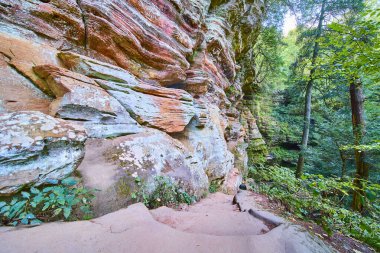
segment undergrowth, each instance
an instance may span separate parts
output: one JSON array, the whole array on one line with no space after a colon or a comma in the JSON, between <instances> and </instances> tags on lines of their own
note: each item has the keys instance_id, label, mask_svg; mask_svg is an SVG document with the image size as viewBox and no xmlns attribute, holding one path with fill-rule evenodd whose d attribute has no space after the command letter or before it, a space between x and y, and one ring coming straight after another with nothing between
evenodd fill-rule
<instances>
[{"instance_id":1,"label":"undergrowth","mask_svg":"<svg viewBox=\"0 0 380 253\"><path fill-rule=\"evenodd\" d=\"M48 221L62 219L66 220L85 219L92 218L92 213L90 205L94 197L93 190L90 190L82 186L78 186L78 181L75 179L70 177L63 180L57 185L49 186L39 189L32 186L29 191L23 191L18 195L7 201L0 201L0 225L9 225L16 226L20 224L25 225L39 225L44 221Z\"/></svg>"},{"instance_id":2,"label":"undergrowth","mask_svg":"<svg viewBox=\"0 0 380 253\"><path fill-rule=\"evenodd\" d=\"M348 236L350 236L367 243L377 250L380 250L380 185L374 184L366 183L366 193L362 200L366 210L361 214L350 210L350 206L352 199L352 191L356 190L353 184L351 178L326 178L321 175L305 175L300 179L295 178L293 171L287 168L275 167L268 168L262 168L250 169L248 176L254 179L255 183L250 186L256 191L267 195L272 199L281 202L289 212L301 219L310 221L311 220L321 225L330 237L335 231L339 231Z\"/></svg>"},{"instance_id":3,"label":"undergrowth","mask_svg":"<svg viewBox=\"0 0 380 253\"><path fill-rule=\"evenodd\" d=\"M178 207L181 203L192 204L196 200L194 196L191 195L181 188L180 185L169 177L161 176L156 176L154 179L153 186L145 183L138 177L134 180L137 185L137 190L133 192L131 196L135 201L144 203L149 209L153 209L162 206L174 207ZM151 188L155 189L152 191L150 191Z\"/></svg>"}]
</instances>

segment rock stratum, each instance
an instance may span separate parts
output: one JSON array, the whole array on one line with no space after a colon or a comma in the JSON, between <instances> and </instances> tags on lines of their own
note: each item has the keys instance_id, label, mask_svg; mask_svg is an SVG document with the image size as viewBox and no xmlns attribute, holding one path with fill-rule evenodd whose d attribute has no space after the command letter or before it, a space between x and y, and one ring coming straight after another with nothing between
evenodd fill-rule
<instances>
[{"instance_id":1,"label":"rock stratum","mask_svg":"<svg viewBox=\"0 0 380 253\"><path fill-rule=\"evenodd\" d=\"M195 0L62 0L0 0L0 196L9 196L23 188L60 179L78 170L82 176L84 185L100 189L95 208L99 216L125 207L128 189L120 189L121 185L129 185L137 175L148 182L156 175L167 175L178 181L191 193L199 197L207 191L210 183L216 180L225 192L234 193L247 167L247 148L261 153L263 142L251 112L248 99L253 94L247 87L254 74L250 68L250 52L258 35L265 4L260 0L241 1Z\"/></svg>"}]
</instances>

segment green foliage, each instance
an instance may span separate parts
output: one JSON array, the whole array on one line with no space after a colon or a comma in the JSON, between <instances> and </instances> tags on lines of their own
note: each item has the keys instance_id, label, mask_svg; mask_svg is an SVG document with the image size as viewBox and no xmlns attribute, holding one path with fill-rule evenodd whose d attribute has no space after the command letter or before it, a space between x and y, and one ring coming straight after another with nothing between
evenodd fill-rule
<instances>
[{"instance_id":1,"label":"green foliage","mask_svg":"<svg viewBox=\"0 0 380 253\"><path fill-rule=\"evenodd\" d=\"M380 185L366 182L366 194L363 198L363 203L365 203L365 214L363 215L349 210L349 203L351 203L351 192L356 190L351 178L346 178L343 180L334 177L326 178L321 175L305 175L300 179L295 178L293 171L287 168L273 167L262 169L250 170L249 176L255 179L256 183L255 190L268 195L271 198L281 202L288 210L300 219L313 220L320 224L330 236L335 231L340 231L346 235L354 237L367 243L377 249L380 249L380 243L378 239L380 236Z\"/></svg>"},{"instance_id":2,"label":"green foliage","mask_svg":"<svg viewBox=\"0 0 380 253\"><path fill-rule=\"evenodd\" d=\"M336 22L329 24L329 31L325 37L320 39L321 47L326 53L326 57L322 57L319 67L320 71L319 75L324 77L327 76L331 78L342 78L349 81L353 78L359 78L364 75L368 78L379 81L380 59L380 22L376 16L380 14L380 9L367 9L361 16L350 19L343 23ZM347 61L348 57L351 60Z\"/></svg>"},{"instance_id":3,"label":"green foliage","mask_svg":"<svg viewBox=\"0 0 380 253\"><path fill-rule=\"evenodd\" d=\"M70 177L61 181L60 185L44 187L45 188L39 189L33 187L28 191L22 191L19 197L14 197L11 201L7 202L4 201L0 202L0 222L4 225L11 225L15 226L19 224L28 225L38 225L45 221L62 218L68 220L74 218L74 211L76 211L85 219L91 218L92 213L90 207L91 202L94 197L92 190L77 186L78 182L76 179Z\"/></svg>"},{"instance_id":4,"label":"green foliage","mask_svg":"<svg viewBox=\"0 0 380 253\"><path fill-rule=\"evenodd\" d=\"M221 186L220 187L220 182L218 180L214 180L213 182L212 180L209 186L209 191L210 193L214 193L218 191L219 190Z\"/></svg>"},{"instance_id":5,"label":"green foliage","mask_svg":"<svg viewBox=\"0 0 380 253\"><path fill-rule=\"evenodd\" d=\"M271 149L271 153L273 156L273 157L277 163L284 163L291 164L295 162L298 157L298 152L290 150L285 149L280 147L273 147L275 148Z\"/></svg>"},{"instance_id":6,"label":"green foliage","mask_svg":"<svg viewBox=\"0 0 380 253\"><path fill-rule=\"evenodd\" d=\"M135 180L138 189L134 192L133 192L131 196L135 201L144 203L148 208L153 209L162 206L174 207L178 207L180 203L192 204L195 200L195 196L192 196L181 188L178 183L172 180L171 178L163 176L155 176L153 186L142 182L142 181L138 176ZM153 188L153 192L149 191Z\"/></svg>"},{"instance_id":7,"label":"green foliage","mask_svg":"<svg viewBox=\"0 0 380 253\"><path fill-rule=\"evenodd\" d=\"M266 162L266 159L267 151L265 143L263 139L252 139L247 148L248 162L251 165L257 165L262 164Z\"/></svg>"},{"instance_id":8,"label":"green foliage","mask_svg":"<svg viewBox=\"0 0 380 253\"><path fill-rule=\"evenodd\" d=\"M235 96L239 94L239 91L237 90L236 89L234 86L230 86L225 89L225 93L228 97L233 96Z\"/></svg>"},{"instance_id":9,"label":"green foliage","mask_svg":"<svg viewBox=\"0 0 380 253\"><path fill-rule=\"evenodd\" d=\"M375 141L375 143L367 145L346 145L341 147L340 149L343 150L351 150L356 149L362 151L379 150L380 150L380 141Z\"/></svg>"},{"instance_id":10,"label":"green foliage","mask_svg":"<svg viewBox=\"0 0 380 253\"><path fill-rule=\"evenodd\" d=\"M354 148L366 151L366 161L370 166L370 179L377 182L380 178L380 151L378 141L380 128L378 122L380 111L379 103L380 87L379 82L380 66L379 9L370 4L362 13L350 12L343 18L336 19L336 22L324 27L322 37L319 41L320 47L320 53L316 63L316 68L312 101L312 116L310 128L309 145L304 151L306 160L305 167L305 172L322 174L326 176L343 174L354 176L355 172L354 155ZM303 120L302 114L304 106L303 96L305 83L308 79L310 68L310 56L315 30L304 26L297 29L284 38L282 47L280 51L283 65L279 68L283 70L284 77L279 78L278 73L268 76L267 80L271 80L272 89L260 89L261 94L255 96L256 104L260 105L254 115L258 118L257 122L268 146L269 152L275 157L274 162L286 166L294 166L298 157L292 156L297 151L297 146L300 142ZM355 147L352 130L351 113L348 88L350 75L360 76L363 80L365 99L364 106L366 122L366 134L361 145ZM316 4L308 0L310 4Z\"/></svg>"}]
</instances>

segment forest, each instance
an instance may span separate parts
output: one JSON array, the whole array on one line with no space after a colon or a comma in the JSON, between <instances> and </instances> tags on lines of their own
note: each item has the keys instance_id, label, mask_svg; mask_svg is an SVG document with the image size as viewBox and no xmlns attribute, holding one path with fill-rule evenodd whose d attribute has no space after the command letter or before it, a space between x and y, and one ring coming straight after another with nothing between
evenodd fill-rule
<instances>
[{"instance_id":1,"label":"forest","mask_svg":"<svg viewBox=\"0 0 380 253\"><path fill-rule=\"evenodd\" d=\"M251 176L260 182L256 187L261 191L289 206L290 211L305 219L315 220L331 233L336 230L365 241L379 249L380 186L380 10L378 1L276 1L268 11L267 19L254 50L256 78L253 88L256 92L253 105L260 131L265 137L267 148L262 157L252 160ZM297 27L285 35L279 28L284 20L284 15L288 11L297 18Z\"/></svg>"}]
</instances>

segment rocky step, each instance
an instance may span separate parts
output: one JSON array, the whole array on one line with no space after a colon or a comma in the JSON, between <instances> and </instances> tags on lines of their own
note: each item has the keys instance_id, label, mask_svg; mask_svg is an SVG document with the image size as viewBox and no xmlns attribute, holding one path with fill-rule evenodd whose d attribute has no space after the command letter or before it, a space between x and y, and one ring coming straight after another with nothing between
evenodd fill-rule
<instances>
[{"instance_id":1,"label":"rocky step","mask_svg":"<svg viewBox=\"0 0 380 253\"><path fill-rule=\"evenodd\" d=\"M217 199L232 199L232 195L228 197L218 194L210 197L187 210L179 211L169 210L165 208L149 211L143 204L139 203L90 221L62 222L51 223L32 228L0 228L0 252L37 252L41 253L48 252L105 252L109 253L118 252L176 253L213 252L223 253L232 252L236 253L243 252L283 253L334 252L318 238L312 236L300 227L287 223L281 224L264 234L243 234L242 224L230 222L228 218L237 221L243 221L243 217L236 218L233 205L214 200ZM166 224L158 221L170 213L174 215L172 219L178 218L178 225ZM215 217L221 214L219 222L229 224L224 227L216 225L214 231L210 231L211 225L215 225L215 218L204 218L204 214L212 214L205 217ZM187 232L183 231L186 224L194 224ZM224 230L224 235L214 235ZM190 214L194 219L186 221ZM231 233L235 228L236 234ZM254 218L251 222L257 222ZM200 226L204 223L204 229ZM228 209L219 210L224 207ZM229 218L226 213L230 213ZM210 205L215 202L214 206Z\"/></svg>"},{"instance_id":2,"label":"rocky step","mask_svg":"<svg viewBox=\"0 0 380 253\"><path fill-rule=\"evenodd\" d=\"M182 211L177 211L167 207L161 207L151 211L152 216L159 222L167 225L177 230L192 233L204 234L220 236L225 236L229 235L234 236L254 235L263 234L270 230L264 223L263 221L254 217L247 212L240 212L238 206L232 204L233 196L220 193L215 193L195 204Z\"/></svg>"}]
</instances>

